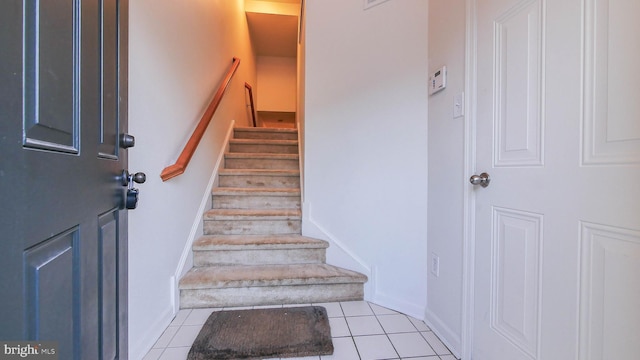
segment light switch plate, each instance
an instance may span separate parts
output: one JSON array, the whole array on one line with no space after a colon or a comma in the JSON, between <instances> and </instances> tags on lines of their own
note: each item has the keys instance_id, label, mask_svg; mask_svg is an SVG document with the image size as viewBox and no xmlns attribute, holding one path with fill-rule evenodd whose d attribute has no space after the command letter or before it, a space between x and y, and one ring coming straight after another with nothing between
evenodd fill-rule
<instances>
[{"instance_id":1,"label":"light switch plate","mask_svg":"<svg viewBox=\"0 0 640 360\"><path fill-rule=\"evenodd\" d=\"M464 93L462 92L454 96L453 105L453 118L456 118L464 116Z\"/></svg>"},{"instance_id":2,"label":"light switch plate","mask_svg":"<svg viewBox=\"0 0 640 360\"><path fill-rule=\"evenodd\" d=\"M439 269L440 263L439 265L440 260L438 255L434 253L432 253L431 256L431 272L435 277L439 277Z\"/></svg>"}]
</instances>

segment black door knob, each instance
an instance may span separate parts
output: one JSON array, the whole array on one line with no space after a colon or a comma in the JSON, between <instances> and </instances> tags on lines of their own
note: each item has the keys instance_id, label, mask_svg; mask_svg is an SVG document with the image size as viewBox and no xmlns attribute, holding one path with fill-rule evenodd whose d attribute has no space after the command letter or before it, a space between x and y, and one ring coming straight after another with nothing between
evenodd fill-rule
<instances>
[{"instance_id":1,"label":"black door knob","mask_svg":"<svg viewBox=\"0 0 640 360\"><path fill-rule=\"evenodd\" d=\"M127 209L131 210L136 208L137 206L139 194L139 190L134 188L132 188L127 190L126 197L125 205Z\"/></svg>"},{"instance_id":2,"label":"black door knob","mask_svg":"<svg viewBox=\"0 0 640 360\"><path fill-rule=\"evenodd\" d=\"M127 134L121 134L119 140L119 146L124 149L130 148L135 146L135 137L131 135Z\"/></svg>"}]
</instances>

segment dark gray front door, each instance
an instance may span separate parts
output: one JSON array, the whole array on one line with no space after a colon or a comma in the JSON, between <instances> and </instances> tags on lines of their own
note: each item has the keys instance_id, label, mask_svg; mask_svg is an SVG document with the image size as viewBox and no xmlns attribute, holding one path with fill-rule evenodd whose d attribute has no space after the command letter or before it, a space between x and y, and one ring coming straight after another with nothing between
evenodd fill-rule
<instances>
[{"instance_id":1,"label":"dark gray front door","mask_svg":"<svg viewBox=\"0 0 640 360\"><path fill-rule=\"evenodd\" d=\"M127 0L0 0L0 333L0 341L19 340L58 341L60 359L127 359L127 353L127 236L127 210L121 210L123 191L119 177L127 165L127 151L119 147L119 135L127 130Z\"/></svg>"}]
</instances>

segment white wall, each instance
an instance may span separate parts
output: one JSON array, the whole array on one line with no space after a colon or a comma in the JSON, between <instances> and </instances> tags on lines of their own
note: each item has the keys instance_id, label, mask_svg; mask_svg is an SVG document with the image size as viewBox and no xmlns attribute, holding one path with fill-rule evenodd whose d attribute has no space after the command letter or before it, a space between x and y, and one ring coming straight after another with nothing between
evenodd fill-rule
<instances>
[{"instance_id":1,"label":"white wall","mask_svg":"<svg viewBox=\"0 0 640 360\"><path fill-rule=\"evenodd\" d=\"M249 121L245 110L244 81L255 83L255 57L248 41L248 30L242 0L208 1L190 1L188 7L180 0L138 0L130 2L129 132L136 137L136 146L129 151L129 170L146 172L148 181L140 186L139 208L129 214L129 343L131 359L141 359L171 320L175 312L174 276L179 275L181 256L189 253L189 243L198 232L201 225L200 205L208 198L208 188L215 162L224 144L224 138L232 120L238 125L247 125ZM159 176L163 168L175 161L211 98L223 76L231 65L233 56L241 57L241 64L225 97L189 166L183 175L163 183Z\"/></svg>"},{"instance_id":2,"label":"white wall","mask_svg":"<svg viewBox=\"0 0 640 360\"><path fill-rule=\"evenodd\" d=\"M264 111L296 112L297 68L297 61L295 57L287 57L257 56L257 111Z\"/></svg>"},{"instance_id":3,"label":"white wall","mask_svg":"<svg viewBox=\"0 0 640 360\"><path fill-rule=\"evenodd\" d=\"M463 262L463 190L467 183L464 174L464 117L453 118L453 96L464 91L465 21L465 0L429 0L429 68L431 72L446 64L448 72L448 83L446 89L429 97L429 177L428 190L429 194L428 219L428 246L430 260L433 253L439 256L439 277L429 272L426 319L439 335L453 350L459 353L461 338L461 325Z\"/></svg>"},{"instance_id":4,"label":"white wall","mask_svg":"<svg viewBox=\"0 0 640 360\"><path fill-rule=\"evenodd\" d=\"M303 230L305 234L331 240L327 262L366 272L371 277L365 291L367 299L420 318L424 317L427 286L427 9L427 0L395 0L364 10L362 1L325 0L306 2L305 145L305 192Z\"/></svg>"}]
</instances>

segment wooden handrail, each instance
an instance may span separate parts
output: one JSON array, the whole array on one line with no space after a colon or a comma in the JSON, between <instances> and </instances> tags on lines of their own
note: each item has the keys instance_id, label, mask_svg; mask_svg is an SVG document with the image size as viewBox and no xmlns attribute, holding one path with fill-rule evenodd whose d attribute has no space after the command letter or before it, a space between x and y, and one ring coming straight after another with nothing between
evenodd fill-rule
<instances>
[{"instance_id":1,"label":"wooden handrail","mask_svg":"<svg viewBox=\"0 0 640 360\"><path fill-rule=\"evenodd\" d=\"M257 125L256 118L256 114L255 110L254 101L252 90L252 88L249 84L245 82L245 88L248 90L250 101L251 114L252 114L253 127L256 127Z\"/></svg>"},{"instance_id":2,"label":"wooden handrail","mask_svg":"<svg viewBox=\"0 0 640 360\"><path fill-rule=\"evenodd\" d=\"M160 175L162 180L166 181L183 173L191 159L209 124L222 99L225 92L240 62L239 58L234 57L232 65L219 87L217 91L192 134L175 163L165 168Z\"/></svg>"}]
</instances>

